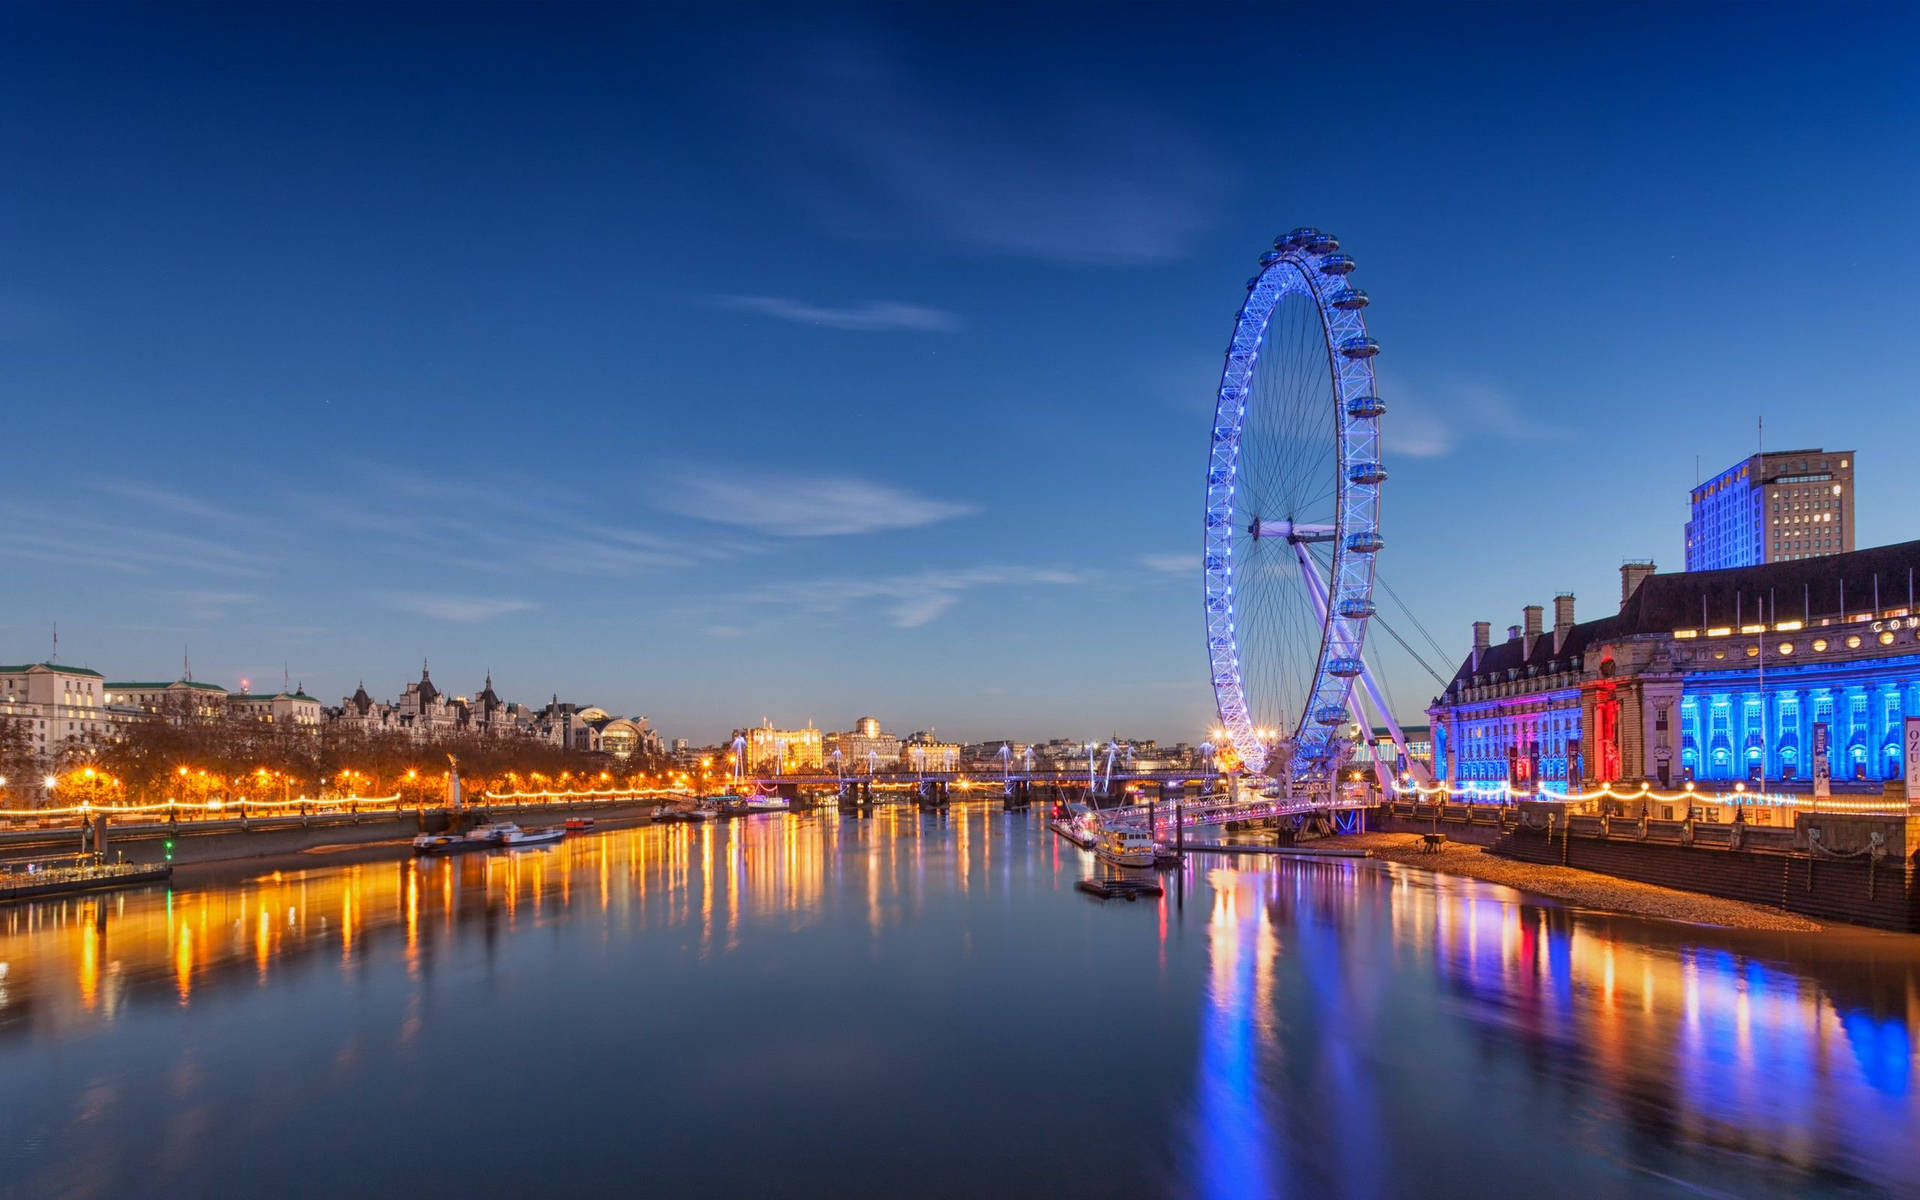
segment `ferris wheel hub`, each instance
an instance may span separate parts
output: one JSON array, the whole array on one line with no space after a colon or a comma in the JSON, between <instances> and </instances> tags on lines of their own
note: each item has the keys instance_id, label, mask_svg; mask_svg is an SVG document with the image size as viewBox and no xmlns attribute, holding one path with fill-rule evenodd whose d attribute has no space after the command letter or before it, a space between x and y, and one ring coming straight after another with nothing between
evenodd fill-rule
<instances>
[{"instance_id":1,"label":"ferris wheel hub","mask_svg":"<svg viewBox=\"0 0 1920 1200\"><path fill-rule=\"evenodd\" d=\"M1278 539L1295 544L1333 541L1336 531L1333 525L1296 522L1289 519L1274 519L1256 518L1248 527L1248 534L1256 540Z\"/></svg>"}]
</instances>

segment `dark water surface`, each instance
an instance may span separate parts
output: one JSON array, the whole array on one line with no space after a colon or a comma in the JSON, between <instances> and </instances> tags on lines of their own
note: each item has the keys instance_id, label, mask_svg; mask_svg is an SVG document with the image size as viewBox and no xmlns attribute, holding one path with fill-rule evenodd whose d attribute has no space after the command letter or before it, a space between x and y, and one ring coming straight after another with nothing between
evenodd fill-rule
<instances>
[{"instance_id":1,"label":"dark water surface","mask_svg":"<svg viewBox=\"0 0 1920 1200\"><path fill-rule=\"evenodd\" d=\"M0 1192L9 1195L692 1195L775 1197L1920 1195L1920 1119L1913 1034L1920 1017L1920 939L1849 933L1836 938L1728 933L1575 912L1496 887L1372 863L1195 859L1163 902L1097 902L1072 888L1094 865L1029 816L959 806L946 817L889 809L870 819L814 814L589 834L547 851L313 867L0 910Z\"/></svg>"}]
</instances>

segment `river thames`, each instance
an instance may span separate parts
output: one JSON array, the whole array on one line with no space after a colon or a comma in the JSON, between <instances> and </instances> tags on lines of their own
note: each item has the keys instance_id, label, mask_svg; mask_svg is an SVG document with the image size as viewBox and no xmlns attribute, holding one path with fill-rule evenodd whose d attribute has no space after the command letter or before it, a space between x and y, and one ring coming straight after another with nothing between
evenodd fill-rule
<instances>
[{"instance_id":1,"label":"river thames","mask_svg":"<svg viewBox=\"0 0 1920 1200\"><path fill-rule=\"evenodd\" d=\"M1891 935L1736 933L1580 912L1493 886L1372 862L1193 858L1159 901L1101 902L1072 889L1095 865L1028 815L962 805L944 815L885 808L869 819L823 813L590 833L545 851L353 862L309 853L298 868L203 868L164 887L0 909L0 1194L26 1196L237 1194L920 1196L1912 1195L1920 1192L1913 1029L1920 1020L1920 941Z\"/></svg>"}]
</instances>

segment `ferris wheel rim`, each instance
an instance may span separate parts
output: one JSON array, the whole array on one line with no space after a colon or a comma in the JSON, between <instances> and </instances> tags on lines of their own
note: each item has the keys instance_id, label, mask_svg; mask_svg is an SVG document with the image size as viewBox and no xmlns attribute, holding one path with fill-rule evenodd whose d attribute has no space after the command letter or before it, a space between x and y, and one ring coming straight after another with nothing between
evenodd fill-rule
<instances>
[{"instance_id":1,"label":"ferris wheel rim","mask_svg":"<svg viewBox=\"0 0 1920 1200\"><path fill-rule=\"evenodd\" d=\"M1310 683L1289 735L1289 773L1302 776L1328 770L1336 745L1333 730L1347 721L1372 607L1374 558L1380 549L1378 500L1385 473L1380 464L1378 420L1385 408L1376 395L1372 359L1378 350L1361 315L1368 298L1346 281L1354 265L1331 236L1306 227L1277 238L1247 286L1248 296L1236 316L1217 392L1209 460L1203 569L1211 672L1220 724L1240 759L1257 772L1267 767L1281 731L1258 727L1251 713L1235 615L1235 491L1240 477L1241 437L1274 309L1289 295L1303 296L1314 305L1327 358L1328 393L1336 432L1334 520L1329 567L1319 604L1321 631ZM1300 553L1290 523L1284 534Z\"/></svg>"}]
</instances>

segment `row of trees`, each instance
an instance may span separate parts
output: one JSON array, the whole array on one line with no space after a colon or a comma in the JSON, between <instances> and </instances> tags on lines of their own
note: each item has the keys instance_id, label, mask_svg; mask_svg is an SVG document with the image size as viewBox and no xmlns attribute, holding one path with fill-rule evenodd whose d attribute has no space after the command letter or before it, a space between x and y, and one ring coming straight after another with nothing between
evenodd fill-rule
<instances>
[{"instance_id":1,"label":"row of trees","mask_svg":"<svg viewBox=\"0 0 1920 1200\"><path fill-rule=\"evenodd\" d=\"M408 801L436 804L442 796L450 758L456 761L466 791L581 790L656 784L667 765L663 760L617 760L612 755L567 750L534 737L461 735L422 740L400 731L368 731L332 724L302 730L235 716L193 718L177 713L155 713L116 730L113 738L54 758L37 751L25 720L0 720L0 775L16 786L8 789L15 797L38 786L42 774L56 775L57 802L158 803L170 798L187 801L401 795Z\"/></svg>"}]
</instances>

